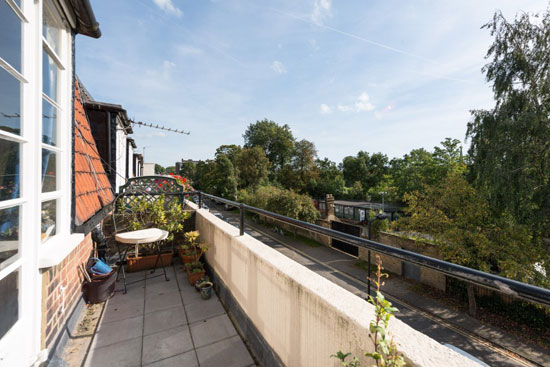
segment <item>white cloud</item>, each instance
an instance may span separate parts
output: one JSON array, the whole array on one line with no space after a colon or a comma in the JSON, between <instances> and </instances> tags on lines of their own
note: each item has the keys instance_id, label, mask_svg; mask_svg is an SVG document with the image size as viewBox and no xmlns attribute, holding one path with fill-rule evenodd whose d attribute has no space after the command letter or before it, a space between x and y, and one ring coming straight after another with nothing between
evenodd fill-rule
<instances>
[{"instance_id":1,"label":"white cloud","mask_svg":"<svg viewBox=\"0 0 550 367\"><path fill-rule=\"evenodd\" d=\"M369 95L364 91L356 100L354 103L348 105L342 104L338 104L337 109L342 112L352 112L350 111L359 112L370 111L374 110L375 106L371 103Z\"/></svg>"},{"instance_id":2,"label":"white cloud","mask_svg":"<svg viewBox=\"0 0 550 367\"><path fill-rule=\"evenodd\" d=\"M369 101L370 99L367 93L363 92L355 103L355 110L358 112L366 111L370 111L374 109L374 105Z\"/></svg>"},{"instance_id":3,"label":"white cloud","mask_svg":"<svg viewBox=\"0 0 550 367\"><path fill-rule=\"evenodd\" d=\"M332 108L329 106L325 104L321 104L320 107L320 113L323 114L328 114L332 112Z\"/></svg>"},{"instance_id":4,"label":"white cloud","mask_svg":"<svg viewBox=\"0 0 550 367\"><path fill-rule=\"evenodd\" d=\"M154 3L162 10L166 13L168 14L175 15L176 17L180 17L184 14L183 13L179 8L175 7L171 0L153 0Z\"/></svg>"},{"instance_id":5,"label":"white cloud","mask_svg":"<svg viewBox=\"0 0 550 367\"><path fill-rule=\"evenodd\" d=\"M331 16L331 0L315 0L314 7L311 16L311 21L315 23L316 24L320 25L323 23L324 19Z\"/></svg>"},{"instance_id":6,"label":"white cloud","mask_svg":"<svg viewBox=\"0 0 550 367\"><path fill-rule=\"evenodd\" d=\"M194 56L202 54L204 52L201 49L193 46L184 44L180 44L175 47L176 51L178 55L183 57L188 56Z\"/></svg>"},{"instance_id":7,"label":"white cloud","mask_svg":"<svg viewBox=\"0 0 550 367\"><path fill-rule=\"evenodd\" d=\"M271 65L271 69L274 71L279 74L283 74L287 73L287 70L283 63L279 61L273 61L273 63Z\"/></svg>"},{"instance_id":8,"label":"white cloud","mask_svg":"<svg viewBox=\"0 0 550 367\"><path fill-rule=\"evenodd\" d=\"M339 104L337 107L339 111L346 112L350 111L353 109L350 106Z\"/></svg>"}]
</instances>

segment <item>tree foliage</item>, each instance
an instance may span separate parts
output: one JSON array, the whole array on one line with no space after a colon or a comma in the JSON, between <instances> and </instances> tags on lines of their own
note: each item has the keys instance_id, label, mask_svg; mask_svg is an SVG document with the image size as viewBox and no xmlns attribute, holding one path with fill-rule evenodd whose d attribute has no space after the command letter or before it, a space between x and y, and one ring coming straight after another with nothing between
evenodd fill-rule
<instances>
[{"instance_id":1,"label":"tree foliage","mask_svg":"<svg viewBox=\"0 0 550 367\"><path fill-rule=\"evenodd\" d=\"M528 227L515 223L512 217L495 217L491 215L490 207L485 197L470 184L460 172L452 170L439 186L425 186L423 192L417 191L405 196L410 216L408 223L408 229L431 235L434 242L438 243L442 254L448 261L485 271L489 271L522 281L543 285L545 282L534 264L543 263L548 256L538 247L530 244L531 236Z\"/></svg>"},{"instance_id":2,"label":"tree foliage","mask_svg":"<svg viewBox=\"0 0 550 367\"><path fill-rule=\"evenodd\" d=\"M254 192L250 190L243 190L239 191L239 199L249 205L261 208L283 215L293 218L312 223L319 217L319 213L313 204L313 200L307 195L299 194L292 190L281 189L274 186L261 186Z\"/></svg>"},{"instance_id":3,"label":"tree foliage","mask_svg":"<svg viewBox=\"0 0 550 367\"><path fill-rule=\"evenodd\" d=\"M160 175L164 174L165 172L165 168L159 164L155 164L154 169L155 174Z\"/></svg>"},{"instance_id":4,"label":"tree foliage","mask_svg":"<svg viewBox=\"0 0 550 367\"><path fill-rule=\"evenodd\" d=\"M345 180L342 172L338 167L335 162L330 161L327 157L322 160L318 158L315 163L318 176L311 179L308 184L308 191L311 196L315 198L324 198L327 194L331 194L335 197L342 198L345 190Z\"/></svg>"},{"instance_id":5,"label":"tree foliage","mask_svg":"<svg viewBox=\"0 0 550 367\"><path fill-rule=\"evenodd\" d=\"M272 176L290 162L294 146L294 138L288 125L280 125L273 121L265 119L249 125L244 134L245 148L249 148L257 146L263 149L271 164L271 168Z\"/></svg>"},{"instance_id":6,"label":"tree foliage","mask_svg":"<svg viewBox=\"0 0 550 367\"><path fill-rule=\"evenodd\" d=\"M254 189L267 178L269 166L269 162L263 150L259 147L254 147L242 149L236 157L236 165L238 169L238 175L239 187L244 188L249 187Z\"/></svg>"},{"instance_id":7,"label":"tree foliage","mask_svg":"<svg viewBox=\"0 0 550 367\"><path fill-rule=\"evenodd\" d=\"M550 57L550 9L540 17L522 13L514 21L508 22L500 12L495 13L494 18L485 26L494 38L494 42L489 49L486 57L489 61L483 68L487 81L492 83L496 105L490 110L478 110L472 111L473 120L468 124L467 135L471 140L469 153L471 161L470 171L473 184L486 195L495 216L511 215L518 222L529 226L537 237L550 237Z\"/></svg>"}]
</instances>

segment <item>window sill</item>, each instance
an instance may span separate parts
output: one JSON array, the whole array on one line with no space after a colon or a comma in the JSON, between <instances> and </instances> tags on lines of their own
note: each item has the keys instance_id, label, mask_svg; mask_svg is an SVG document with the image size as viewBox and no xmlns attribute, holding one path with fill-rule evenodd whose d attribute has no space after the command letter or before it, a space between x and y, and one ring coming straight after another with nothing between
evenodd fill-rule
<instances>
[{"instance_id":1,"label":"window sill","mask_svg":"<svg viewBox=\"0 0 550 367\"><path fill-rule=\"evenodd\" d=\"M41 269L55 266L61 263L85 238L84 234L77 233L66 236L58 235L40 246L39 252L38 267Z\"/></svg>"}]
</instances>

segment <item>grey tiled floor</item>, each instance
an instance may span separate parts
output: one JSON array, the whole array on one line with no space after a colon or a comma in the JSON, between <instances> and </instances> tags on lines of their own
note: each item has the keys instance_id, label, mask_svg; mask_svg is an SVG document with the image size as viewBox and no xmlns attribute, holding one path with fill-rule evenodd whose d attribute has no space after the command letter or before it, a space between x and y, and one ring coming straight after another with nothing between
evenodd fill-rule
<instances>
[{"instance_id":1,"label":"grey tiled floor","mask_svg":"<svg viewBox=\"0 0 550 367\"><path fill-rule=\"evenodd\" d=\"M162 273L162 269L151 276L149 271L127 274L128 281L143 280L129 285L127 295L117 291L114 297L108 300L97 331L84 364L85 367L130 366L176 366L193 367L204 366L246 367L255 365L253 360L214 292L210 300L202 300L199 293L189 286L183 267L178 263L167 269L170 281L165 281L164 276L154 276ZM122 288L122 282L116 286Z\"/></svg>"}]
</instances>

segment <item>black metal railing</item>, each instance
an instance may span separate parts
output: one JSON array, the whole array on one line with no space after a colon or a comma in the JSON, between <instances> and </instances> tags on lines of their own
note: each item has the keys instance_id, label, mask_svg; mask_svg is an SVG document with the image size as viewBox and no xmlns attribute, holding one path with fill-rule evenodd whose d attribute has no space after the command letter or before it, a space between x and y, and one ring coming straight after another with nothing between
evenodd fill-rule
<instances>
[{"instance_id":1,"label":"black metal railing","mask_svg":"<svg viewBox=\"0 0 550 367\"><path fill-rule=\"evenodd\" d=\"M244 235L245 221L245 212L254 213L278 220L309 231L320 234L369 250L368 267L370 273L370 250L431 269L452 277L502 293L546 306L550 306L550 290L499 276L416 253L376 242L295 219L245 204L198 191L183 193L191 195L198 196L198 207L202 208L204 198L206 198L232 206L240 208L240 235Z\"/></svg>"}]
</instances>

